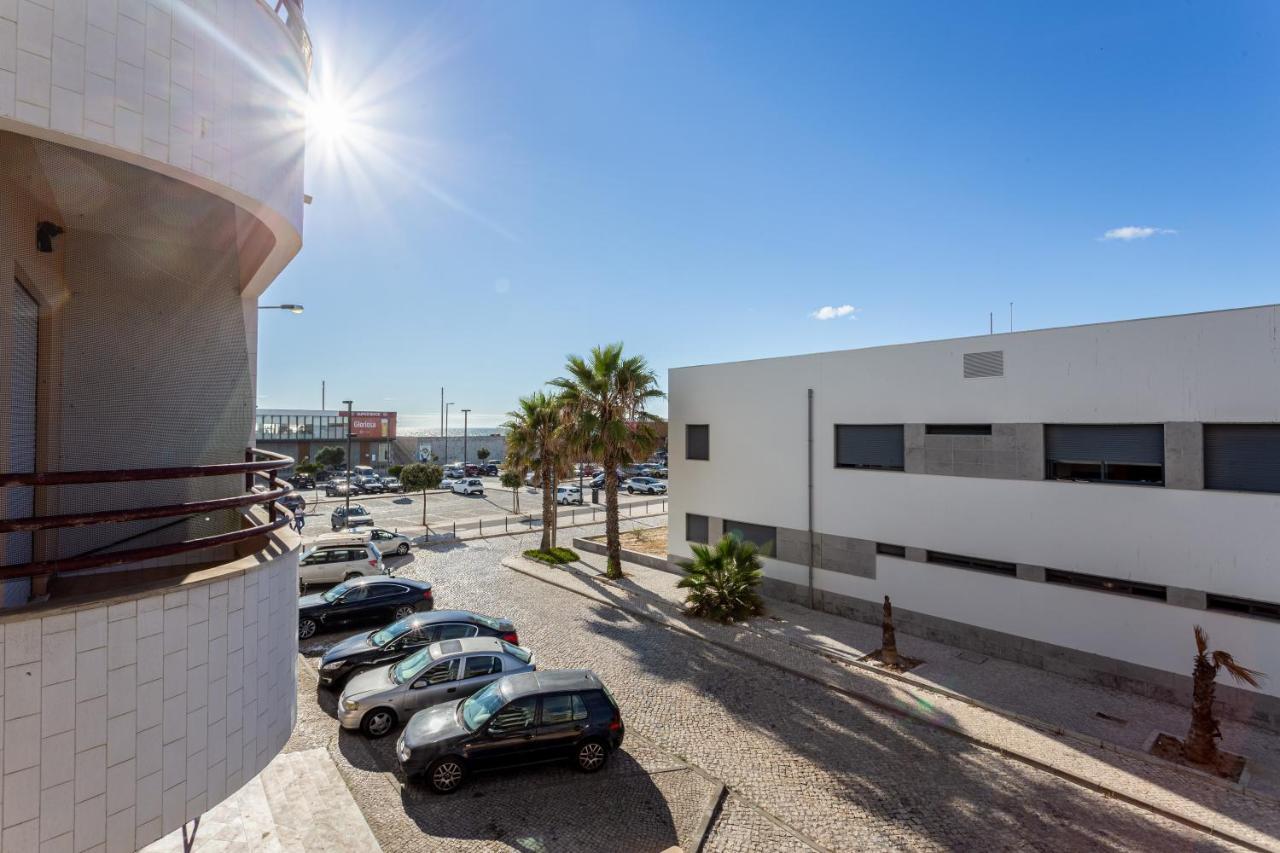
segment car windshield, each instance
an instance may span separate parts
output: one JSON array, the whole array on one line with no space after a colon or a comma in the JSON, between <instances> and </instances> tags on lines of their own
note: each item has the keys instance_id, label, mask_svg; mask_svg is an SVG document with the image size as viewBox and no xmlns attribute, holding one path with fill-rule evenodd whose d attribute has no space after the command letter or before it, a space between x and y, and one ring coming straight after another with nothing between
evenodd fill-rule
<instances>
[{"instance_id":1,"label":"car windshield","mask_svg":"<svg viewBox=\"0 0 1280 853\"><path fill-rule=\"evenodd\" d=\"M343 582L331 588L322 594L323 600L327 602L332 603L352 588L353 585Z\"/></svg>"},{"instance_id":2,"label":"car windshield","mask_svg":"<svg viewBox=\"0 0 1280 853\"><path fill-rule=\"evenodd\" d=\"M414 616L396 622L370 636L370 642L377 647L382 648L405 634L413 627L412 622Z\"/></svg>"},{"instance_id":3,"label":"car windshield","mask_svg":"<svg viewBox=\"0 0 1280 853\"><path fill-rule=\"evenodd\" d=\"M462 720L465 727L474 732L499 710L504 703L499 687L500 682L494 681L476 693L464 702L461 709Z\"/></svg>"},{"instance_id":4,"label":"car windshield","mask_svg":"<svg viewBox=\"0 0 1280 853\"><path fill-rule=\"evenodd\" d=\"M410 656L392 668L392 677L396 684L403 684L415 677L423 669L432 663L434 659L430 653L431 646L427 646Z\"/></svg>"}]
</instances>

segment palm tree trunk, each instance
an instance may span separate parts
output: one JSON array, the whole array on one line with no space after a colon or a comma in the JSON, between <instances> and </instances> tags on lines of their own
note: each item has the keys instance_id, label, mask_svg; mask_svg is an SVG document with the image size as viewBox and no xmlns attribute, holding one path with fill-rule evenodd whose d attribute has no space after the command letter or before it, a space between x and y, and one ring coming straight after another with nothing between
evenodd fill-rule
<instances>
[{"instance_id":1,"label":"palm tree trunk","mask_svg":"<svg viewBox=\"0 0 1280 853\"><path fill-rule=\"evenodd\" d=\"M545 463L541 469L542 505L542 529L541 550L548 553L553 546L553 533L552 528L554 509L553 497L550 491L550 478L549 467Z\"/></svg>"},{"instance_id":2,"label":"palm tree trunk","mask_svg":"<svg viewBox=\"0 0 1280 853\"><path fill-rule=\"evenodd\" d=\"M886 666L897 667L899 663L895 631L892 619L892 608L889 597L885 595L884 599L882 621L882 635L881 660Z\"/></svg>"},{"instance_id":3,"label":"palm tree trunk","mask_svg":"<svg viewBox=\"0 0 1280 853\"><path fill-rule=\"evenodd\" d=\"M606 500L607 577L613 579L621 578L623 574L621 568L618 496L617 461L607 453L605 457L606 474L605 478Z\"/></svg>"},{"instance_id":4,"label":"palm tree trunk","mask_svg":"<svg viewBox=\"0 0 1280 853\"><path fill-rule=\"evenodd\" d=\"M1219 726L1213 715L1216 670L1203 654L1196 658L1193 676L1193 700L1191 725L1184 746L1185 755L1191 761L1204 764L1211 764L1216 761L1218 754L1216 740L1219 735Z\"/></svg>"}]
</instances>

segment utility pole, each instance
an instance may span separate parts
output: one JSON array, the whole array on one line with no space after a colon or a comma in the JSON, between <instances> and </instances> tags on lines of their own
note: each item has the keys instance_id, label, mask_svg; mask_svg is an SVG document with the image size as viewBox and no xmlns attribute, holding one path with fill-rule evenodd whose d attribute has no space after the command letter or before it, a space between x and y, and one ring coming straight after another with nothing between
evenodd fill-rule
<instances>
[{"instance_id":1,"label":"utility pole","mask_svg":"<svg viewBox=\"0 0 1280 853\"><path fill-rule=\"evenodd\" d=\"M445 435L445 389L442 385L441 390L441 420L440 433L442 437ZM443 461L447 464L447 456Z\"/></svg>"},{"instance_id":2,"label":"utility pole","mask_svg":"<svg viewBox=\"0 0 1280 853\"><path fill-rule=\"evenodd\" d=\"M346 481L344 526L350 515L350 498L352 486L352 480L351 476L352 470L351 456L352 450L352 440L354 436L354 424L352 408L353 403L350 399L342 402L347 406L347 443L346 462L347 476Z\"/></svg>"},{"instance_id":3,"label":"utility pole","mask_svg":"<svg viewBox=\"0 0 1280 853\"><path fill-rule=\"evenodd\" d=\"M450 464L448 454L448 407L454 405L453 401L442 405L444 409L443 427L444 441L444 456L442 461L444 465Z\"/></svg>"},{"instance_id":4,"label":"utility pole","mask_svg":"<svg viewBox=\"0 0 1280 853\"><path fill-rule=\"evenodd\" d=\"M322 408L321 406L322 412L325 408L326 383L322 379Z\"/></svg>"},{"instance_id":5,"label":"utility pole","mask_svg":"<svg viewBox=\"0 0 1280 853\"><path fill-rule=\"evenodd\" d=\"M465 471L465 466L468 460L468 431L469 413L472 409L466 408L460 409L464 415L463 454L464 473Z\"/></svg>"}]
</instances>

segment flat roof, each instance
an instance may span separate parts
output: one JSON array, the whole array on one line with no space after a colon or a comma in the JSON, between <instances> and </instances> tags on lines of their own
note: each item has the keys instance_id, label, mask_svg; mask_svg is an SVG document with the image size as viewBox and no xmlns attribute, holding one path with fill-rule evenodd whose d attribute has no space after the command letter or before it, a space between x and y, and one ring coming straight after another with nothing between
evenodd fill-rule
<instances>
[{"instance_id":1,"label":"flat roof","mask_svg":"<svg viewBox=\"0 0 1280 853\"><path fill-rule=\"evenodd\" d=\"M1133 318L1021 330L1013 332L995 332L987 334L911 341L795 354L703 363L670 368L670 372L697 368L780 360L806 358L852 352L866 351L931 344L964 341L991 341L1014 336L1038 334L1048 332L1137 323L1252 311L1275 310L1280 309L1280 302L1259 305Z\"/></svg>"}]
</instances>

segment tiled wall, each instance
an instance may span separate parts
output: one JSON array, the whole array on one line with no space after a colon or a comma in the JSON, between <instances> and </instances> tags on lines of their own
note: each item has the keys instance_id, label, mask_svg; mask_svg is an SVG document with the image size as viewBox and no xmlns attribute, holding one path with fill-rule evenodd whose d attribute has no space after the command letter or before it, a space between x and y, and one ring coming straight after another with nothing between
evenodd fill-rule
<instances>
[{"instance_id":1,"label":"tiled wall","mask_svg":"<svg viewBox=\"0 0 1280 853\"><path fill-rule=\"evenodd\" d=\"M296 718L296 550L241 575L126 601L25 619L13 617L0 624L4 675L0 688L0 765L3 769L1 850L134 851L209 809L259 772L284 746Z\"/></svg>"},{"instance_id":2,"label":"tiled wall","mask_svg":"<svg viewBox=\"0 0 1280 853\"><path fill-rule=\"evenodd\" d=\"M259 0L0 0L0 121L4 117L141 154L236 189L270 206L301 231L304 128L301 111L306 89L306 72L294 41L270 9Z\"/></svg>"}]
</instances>

